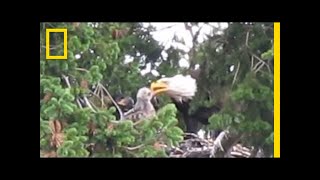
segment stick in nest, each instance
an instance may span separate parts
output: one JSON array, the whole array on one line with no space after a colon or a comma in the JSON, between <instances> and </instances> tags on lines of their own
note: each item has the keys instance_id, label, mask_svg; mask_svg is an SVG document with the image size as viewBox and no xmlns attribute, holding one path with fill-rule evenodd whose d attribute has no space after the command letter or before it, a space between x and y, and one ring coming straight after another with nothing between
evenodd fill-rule
<instances>
[{"instance_id":1,"label":"stick in nest","mask_svg":"<svg viewBox=\"0 0 320 180\"><path fill-rule=\"evenodd\" d=\"M117 109L120 115L120 120L123 120L124 116L122 111L115 101L114 100L106 88L100 83L97 85L102 88L107 94L110 99Z\"/></svg>"}]
</instances>

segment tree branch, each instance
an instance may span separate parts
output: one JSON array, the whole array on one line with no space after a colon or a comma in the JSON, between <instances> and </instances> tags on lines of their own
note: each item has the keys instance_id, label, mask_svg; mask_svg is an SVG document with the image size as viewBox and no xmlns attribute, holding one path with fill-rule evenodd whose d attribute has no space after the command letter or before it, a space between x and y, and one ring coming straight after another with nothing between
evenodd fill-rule
<instances>
[{"instance_id":1,"label":"tree branch","mask_svg":"<svg viewBox=\"0 0 320 180\"><path fill-rule=\"evenodd\" d=\"M98 83L98 87L96 88L100 87L106 92L110 99L113 103L117 109L120 115L120 120L124 120L122 119L124 118L122 110L120 108L114 100L107 89L100 83Z\"/></svg>"},{"instance_id":2,"label":"tree branch","mask_svg":"<svg viewBox=\"0 0 320 180\"><path fill-rule=\"evenodd\" d=\"M83 68L74 68L79 71L89 72L90 71Z\"/></svg>"},{"instance_id":3,"label":"tree branch","mask_svg":"<svg viewBox=\"0 0 320 180\"><path fill-rule=\"evenodd\" d=\"M96 113L96 112L93 107L92 107L90 102L89 101L86 96L83 96L83 98L85 101L87 105L92 111Z\"/></svg>"},{"instance_id":4,"label":"tree branch","mask_svg":"<svg viewBox=\"0 0 320 180\"><path fill-rule=\"evenodd\" d=\"M237 69L234 76L232 83L232 87L231 85L232 88L236 80L240 67L240 60L238 63Z\"/></svg>"},{"instance_id":5,"label":"tree branch","mask_svg":"<svg viewBox=\"0 0 320 180\"><path fill-rule=\"evenodd\" d=\"M136 150L144 146L144 144L139 145L134 147L128 147L124 146L124 148L131 151Z\"/></svg>"},{"instance_id":6,"label":"tree branch","mask_svg":"<svg viewBox=\"0 0 320 180\"><path fill-rule=\"evenodd\" d=\"M249 47L248 43L250 31L247 31L246 38L246 46Z\"/></svg>"},{"instance_id":7,"label":"tree branch","mask_svg":"<svg viewBox=\"0 0 320 180\"><path fill-rule=\"evenodd\" d=\"M240 140L241 136L242 135L234 134L231 133L227 130L225 130L221 132L214 142L214 145L211 151L211 153L210 157L226 157L227 154L228 156L228 152L231 152L230 149L231 148Z\"/></svg>"}]
</instances>

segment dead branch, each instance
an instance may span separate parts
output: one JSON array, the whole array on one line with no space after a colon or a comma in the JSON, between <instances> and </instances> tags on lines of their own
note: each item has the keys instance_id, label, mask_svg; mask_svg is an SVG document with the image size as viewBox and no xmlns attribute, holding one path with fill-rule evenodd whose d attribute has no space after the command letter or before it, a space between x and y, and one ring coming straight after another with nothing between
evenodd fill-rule
<instances>
[{"instance_id":1,"label":"dead branch","mask_svg":"<svg viewBox=\"0 0 320 180\"><path fill-rule=\"evenodd\" d=\"M246 35L246 46L249 47L248 43L250 31L248 31Z\"/></svg>"},{"instance_id":2,"label":"dead branch","mask_svg":"<svg viewBox=\"0 0 320 180\"><path fill-rule=\"evenodd\" d=\"M124 148L130 151L136 150L144 146L144 144L139 145L134 147L127 147L125 146Z\"/></svg>"},{"instance_id":3,"label":"dead branch","mask_svg":"<svg viewBox=\"0 0 320 180\"><path fill-rule=\"evenodd\" d=\"M263 62L259 62L255 64L255 66L250 70L254 71L258 68L256 67L259 67L262 63ZM252 55L252 57L253 57L253 56Z\"/></svg>"},{"instance_id":4,"label":"dead branch","mask_svg":"<svg viewBox=\"0 0 320 180\"><path fill-rule=\"evenodd\" d=\"M113 103L117 109L120 115L120 120L123 120L124 116L122 111L115 101L114 100L107 89L100 83L98 83L98 87L97 88L100 86L107 94L108 95L110 99Z\"/></svg>"},{"instance_id":5,"label":"dead branch","mask_svg":"<svg viewBox=\"0 0 320 180\"><path fill-rule=\"evenodd\" d=\"M85 101L85 102L87 105L92 111L96 113L96 112L89 101L86 96L83 96L83 98Z\"/></svg>"},{"instance_id":6,"label":"dead branch","mask_svg":"<svg viewBox=\"0 0 320 180\"><path fill-rule=\"evenodd\" d=\"M254 57L252 55L251 57L251 64L250 68L252 71L254 62Z\"/></svg>"},{"instance_id":7,"label":"dead branch","mask_svg":"<svg viewBox=\"0 0 320 180\"><path fill-rule=\"evenodd\" d=\"M238 63L237 69L234 76L232 83L232 87L231 85L232 88L236 80L240 67L240 60Z\"/></svg>"},{"instance_id":8,"label":"dead branch","mask_svg":"<svg viewBox=\"0 0 320 180\"><path fill-rule=\"evenodd\" d=\"M76 70L85 72L89 72L89 71L83 68L75 68Z\"/></svg>"}]
</instances>

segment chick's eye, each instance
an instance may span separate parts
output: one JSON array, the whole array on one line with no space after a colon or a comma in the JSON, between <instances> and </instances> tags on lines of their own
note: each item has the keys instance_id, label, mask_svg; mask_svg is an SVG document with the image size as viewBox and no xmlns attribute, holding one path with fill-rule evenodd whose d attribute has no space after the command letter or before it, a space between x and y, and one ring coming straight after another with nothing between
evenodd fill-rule
<instances>
[{"instance_id":1,"label":"chick's eye","mask_svg":"<svg viewBox=\"0 0 320 180\"><path fill-rule=\"evenodd\" d=\"M147 95L150 96L151 94L151 92L148 92Z\"/></svg>"}]
</instances>

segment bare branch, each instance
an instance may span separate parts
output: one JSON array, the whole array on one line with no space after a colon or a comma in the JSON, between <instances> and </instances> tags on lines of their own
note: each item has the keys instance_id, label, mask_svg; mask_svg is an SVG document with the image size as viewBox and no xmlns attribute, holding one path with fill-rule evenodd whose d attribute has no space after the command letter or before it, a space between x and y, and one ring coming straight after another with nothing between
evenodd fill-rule
<instances>
[{"instance_id":1,"label":"bare branch","mask_svg":"<svg viewBox=\"0 0 320 180\"><path fill-rule=\"evenodd\" d=\"M257 59L261 62L265 64L266 64L264 60L263 60L253 53L251 53L253 57Z\"/></svg>"},{"instance_id":2,"label":"bare branch","mask_svg":"<svg viewBox=\"0 0 320 180\"><path fill-rule=\"evenodd\" d=\"M249 47L248 43L250 31L248 31L246 35L246 46Z\"/></svg>"},{"instance_id":3,"label":"bare branch","mask_svg":"<svg viewBox=\"0 0 320 180\"><path fill-rule=\"evenodd\" d=\"M70 82L69 81L69 77L65 75L62 75L62 76L64 79L69 89L70 88L71 88Z\"/></svg>"},{"instance_id":4,"label":"bare branch","mask_svg":"<svg viewBox=\"0 0 320 180\"><path fill-rule=\"evenodd\" d=\"M82 110L83 108L78 98L76 98L76 101L78 105Z\"/></svg>"},{"instance_id":5,"label":"bare branch","mask_svg":"<svg viewBox=\"0 0 320 180\"><path fill-rule=\"evenodd\" d=\"M83 68L74 68L79 71L89 72L90 71Z\"/></svg>"},{"instance_id":6,"label":"bare branch","mask_svg":"<svg viewBox=\"0 0 320 180\"><path fill-rule=\"evenodd\" d=\"M254 58L255 57L251 56L251 65L250 69L253 70Z\"/></svg>"},{"instance_id":7,"label":"bare branch","mask_svg":"<svg viewBox=\"0 0 320 180\"><path fill-rule=\"evenodd\" d=\"M252 57L253 57L259 60L259 63L257 63L253 69L256 74L264 65L265 65L270 73L271 71L270 66L263 60L256 55L252 53ZM259 64L261 64L262 62L262 65Z\"/></svg>"},{"instance_id":8,"label":"bare branch","mask_svg":"<svg viewBox=\"0 0 320 180\"><path fill-rule=\"evenodd\" d=\"M58 46L52 46L48 49L53 50L54 50L60 47ZM46 49L46 46L42 46L44 45L40 46L45 49Z\"/></svg>"},{"instance_id":9,"label":"bare branch","mask_svg":"<svg viewBox=\"0 0 320 180\"><path fill-rule=\"evenodd\" d=\"M231 86L232 88L234 84L238 75L238 74L240 67L240 60L238 63L237 70L236 71L232 82L232 86Z\"/></svg>"},{"instance_id":10,"label":"bare branch","mask_svg":"<svg viewBox=\"0 0 320 180\"><path fill-rule=\"evenodd\" d=\"M262 62L259 62L256 64L255 65L252 69L252 71L255 71L258 66L262 64Z\"/></svg>"},{"instance_id":11,"label":"bare branch","mask_svg":"<svg viewBox=\"0 0 320 180\"><path fill-rule=\"evenodd\" d=\"M249 49L249 53L252 55L251 60L251 70L255 72L256 74L265 64L266 66L267 67L269 72L271 72L270 66L263 60L251 51L249 46L248 44L250 31L248 31L246 35L246 41L245 43L247 48ZM253 57L254 58L258 59L260 63L257 63L254 68L252 68L253 64L253 59L254 61ZM256 68L262 63L263 63L258 69Z\"/></svg>"},{"instance_id":12,"label":"bare branch","mask_svg":"<svg viewBox=\"0 0 320 180\"><path fill-rule=\"evenodd\" d=\"M254 72L255 73L257 73L265 64L262 63L259 67L258 66Z\"/></svg>"},{"instance_id":13,"label":"bare branch","mask_svg":"<svg viewBox=\"0 0 320 180\"><path fill-rule=\"evenodd\" d=\"M93 107L92 107L90 102L89 101L86 96L83 96L83 98L85 101L87 105L92 111L96 113L96 112Z\"/></svg>"},{"instance_id":14,"label":"bare branch","mask_svg":"<svg viewBox=\"0 0 320 180\"><path fill-rule=\"evenodd\" d=\"M131 151L134 150L136 150L144 146L144 144L140 144L142 145L139 145L135 147L127 147L125 146L124 148Z\"/></svg>"},{"instance_id":15,"label":"bare branch","mask_svg":"<svg viewBox=\"0 0 320 180\"><path fill-rule=\"evenodd\" d=\"M120 108L114 100L107 89L100 83L98 83L98 87L99 86L106 92L110 99L116 107L120 115L120 120L124 120L122 119L124 118L122 110Z\"/></svg>"},{"instance_id":16,"label":"bare branch","mask_svg":"<svg viewBox=\"0 0 320 180\"><path fill-rule=\"evenodd\" d=\"M214 146L211 151L211 157L215 157L216 155L216 151L217 153L218 149L222 149L220 150L224 151L224 148L223 148L221 143L227 136L228 131L222 131L218 136L214 142Z\"/></svg>"},{"instance_id":17,"label":"bare branch","mask_svg":"<svg viewBox=\"0 0 320 180\"><path fill-rule=\"evenodd\" d=\"M198 135L193 133L184 133L185 135L190 136L197 138L198 138Z\"/></svg>"},{"instance_id":18,"label":"bare branch","mask_svg":"<svg viewBox=\"0 0 320 180\"><path fill-rule=\"evenodd\" d=\"M211 151L211 157L225 157L231 152L233 151L229 148L231 148L240 140L241 136L240 134L234 134L228 131L229 130L225 130L221 132L214 142L214 145Z\"/></svg>"}]
</instances>

